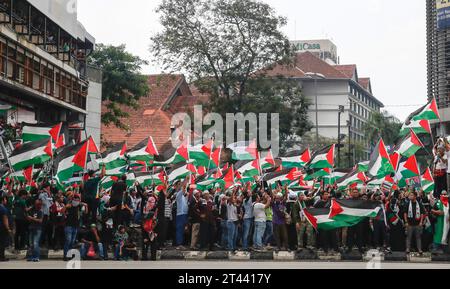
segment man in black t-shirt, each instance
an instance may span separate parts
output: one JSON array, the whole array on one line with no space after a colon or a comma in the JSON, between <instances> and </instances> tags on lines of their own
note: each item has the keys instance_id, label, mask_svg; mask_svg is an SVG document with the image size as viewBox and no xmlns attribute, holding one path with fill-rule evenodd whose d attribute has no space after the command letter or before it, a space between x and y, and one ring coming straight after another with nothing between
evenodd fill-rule
<instances>
[{"instance_id":1,"label":"man in black t-shirt","mask_svg":"<svg viewBox=\"0 0 450 289\"><path fill-rule=\"evenodd\" d=\"M64 255L64 259L67 260L69 259L67 255L68 251L72 249L77 237L78 229L80 225L80 220L82 212L83 207L86 214L88 209L87 204L81 202L81 198L80 195L73 195L66 206L66 215L65 234Z\"/></svg>"}]
</instances>

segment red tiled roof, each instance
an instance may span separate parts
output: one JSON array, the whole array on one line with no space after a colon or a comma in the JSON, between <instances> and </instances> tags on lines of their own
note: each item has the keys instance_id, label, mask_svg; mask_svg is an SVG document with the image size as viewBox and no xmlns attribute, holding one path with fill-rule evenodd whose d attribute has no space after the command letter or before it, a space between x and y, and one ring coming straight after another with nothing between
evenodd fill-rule
<instances>
[{"instance_id":1,"label":"red tiled roof","mask_svg":"<svg viewBox=\"0 0 450 289\"><path fill-rule=\"evenodd\" d=\"M277 64L272 68L267 69L263 71L267 76L299 77L305 77L305 74L310 72L315 73L319 73L328 78L348 79L348 76L331 65L322 60L312 53L310 52L304 52L297 54L292 64L286 65Z\"/></svg>"},{"instance_id":2,"label":"red tiled roof","mask_svg":"<svg viewBox=\"0 0 450 289\"><path fill-rule=\"evenodd\" d=\"M139 105L138 109L122 106L121 109L129 114L129 118L123 118L122 122L129 127L128 131L121 130L113 125L108 126L102 125L102 132L103 142L112 143L117 143L126 140L129 149L147 137L152 136L158 148L161 148L169 141L171 134L170 128L172 115L178 112L188 112L198 102L197 97L193 96L187 83L183 75L172 75L162 74L160 75L150 75L149 80L150 92L148 96L142 98L138 101ZM105 102L101 110L106 111Z\"/></svg>"},{"instance_id":3,"label":"red tiled roof","mask_svg":"<svg viewBox=\"0 0 450 289\"><path fill-rule=\"evenodd\" d=\"M357 68L356 65L352 64L350 65L335 65L334 67L338 70L344 74L349 78L352 79L354 76Z\"/></svg>"},{"instance_id":4,"label":"red tiled roof","mask_svg":"<svg viewBox=\"0 0 450 289\"><path fill-rule=\"evenodd\" d=\"M359 77L358 82L364 89L369 90L370 80L370 78L360 78Z\"/></svg>"}]
</instances>

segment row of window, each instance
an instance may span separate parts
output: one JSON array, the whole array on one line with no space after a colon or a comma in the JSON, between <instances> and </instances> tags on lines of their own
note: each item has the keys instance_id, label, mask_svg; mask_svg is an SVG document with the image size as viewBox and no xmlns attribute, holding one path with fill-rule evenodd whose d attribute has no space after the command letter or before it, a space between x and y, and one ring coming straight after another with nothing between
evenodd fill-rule
<instances>
[{"instance_id":1,"label":"row of window","mask_svg":"<svg viewBox=\"0 0 450 289\"><path fill-rule=\"evenodd\" d=\"M372 112L367 109L363 106L354 101L350 100L350 110L366 119L370 119Z\"/></svg>"},{"instance_id":2,"label":"row of window","mask_svg":"<svg viewBox=\"0 0 450 289\"><path fill-rule=\"evenodd\" d=\"M350 94L352 95L360 101L364 103L368 106L374 110L378 110L379 108L378 104L372 99L363 92L353 86L350 86Z\"/></svg>"}]
</instances>

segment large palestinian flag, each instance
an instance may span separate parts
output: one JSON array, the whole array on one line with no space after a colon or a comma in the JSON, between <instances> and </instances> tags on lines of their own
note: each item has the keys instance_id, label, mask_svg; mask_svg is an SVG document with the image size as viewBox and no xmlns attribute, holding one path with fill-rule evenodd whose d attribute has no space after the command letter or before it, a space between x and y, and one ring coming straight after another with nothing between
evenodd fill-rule
<instances>
[{"instance_id":1,"label":"large palestinian flag","mask_svg":"<svg viewBox=\"0 0 450 289\"><path fill-rule=\"evenodd\" d=\"M142 161L149 162L153 160L155 156L159 154L152 137L150 137L145 139L132 148L127 154L128 158L132 161Z\"/></svg>"},{"instance_id":2,"label":"large palestinian flag","mask_svg":"<svg viewBox=\"0 0 450 289\"><path fill-rule=\"evenodd\" d=\"M408 123L403 124L400 134L402 136L408 135L407 134L411 131L409 130L413 130L415 134L431 134L431 130L430 123L428 120L414 120L410 119L409 118Z\"/></svg>"},{"instance_id":3,"label":"large palestinian flag","mask_svg":"<svg viewBox=\"0 0 450 289\"><path fill-rule=\"evenodd\" d=\"M279 158L282 162L282 166L285 168L303 168L311 159L311 153L308 147L307 149L306 149L302 151L292 151L287 153Z\"/></svg>"},{"instance_id":4,"label":"large palestinian flag","mask_svg":"<svg viewBox=\"0 0 450 289\"><path fill-rule=\"evenodd\" d=\"M378 178L382 178L395 172L389 156L387 152L386 148L382 139L380 139L373 152L372 152L368 168L367 175L370 177Z\"/></svg>"},{"instance_id":5,"label":"large palestinian flag","mask_svg":"<svg viewBox=\"0 0 450 289\"><path fill-rule=\"evenodd\" d=\"M47 137L47 139L40 140L23 144L19 148L15 149L9 159L11 165L13 170L18 171L30 167L34 165L39 165L44 163L50 160L53 155L53 148L52 143L50 137Z\"/></svg>"},{"instance_id":6,"label":"large palestinian flag","mask_svg":"<svg viewBox=\"0 0 450 289\"><path fill-rule=\"evenodd\" d=\"M330 230L345 227L350 227L356 225L366 218L371 217L376 217L380 209L379 203L370 201L356 200L332 200L330 208L316 209L305 209L304 212L307 219L314 228L322 230Z\"/></svg>"},{"instance_id":7,"label":"large palestinian flag","mask_svg":"<svg viewBox=\"0 0 450 289\"><path fill-rule=\"evenodd\" d=\"M99 165L105 165L106 171L106 176L118 176L123 175L126 171L127 165L127 161L125 155L127 149L126 142L122 142L115 145L110 148L102 154L102 159L98 160Z\"/></svg>"},{"instance_id":8,"label":"large palestinian flag","mask_svg":"<svg viewBox=\"0 0 450 289\"><path fill-rule=\"evenodd\" d=\"M332 168L334 167L335 149L335 145L333 144L315 152L311 158L311 160L305 165L310 169L317 169Z\"/></svg>"},{"instance_id":9,"label":"large palestinian flag","mask_svg":"<svg viewBox=\"0 0 450 289\"><path fill-rule=\"evenodd\" d=\"M365 162L361 162L357 164L357 168L359 172L367 172L369 168L369 165L370 161L363 161Z\"/></svg>"},{"instance_id":10,"label":"large palestinian flag","mask_svg":"<svg viewBox=\"0 0 450 289\"><path fill-rule=\"evenodd\" d=\"M424 147L422 143L415 133L411 130L409 135L406 135L398 144L394 149L394 151L396 151L401 155L405 157L409 157L416 154L420 149Z\"/></svg>"},{"instance_id":11,"label":"large palestinian flag","mask_svg":"<svg viewBox=\"0 0 450 289\"><path fill-rule=\"evenodd\" d=\"M72 177L75 172L83 171L86 165L89 147L89 142L88 140L72 146L65 147L61 150L56 157L54 161L55 173L56 171L55 179L61 187L64 183Z\"/></svg>"}]
</instances>

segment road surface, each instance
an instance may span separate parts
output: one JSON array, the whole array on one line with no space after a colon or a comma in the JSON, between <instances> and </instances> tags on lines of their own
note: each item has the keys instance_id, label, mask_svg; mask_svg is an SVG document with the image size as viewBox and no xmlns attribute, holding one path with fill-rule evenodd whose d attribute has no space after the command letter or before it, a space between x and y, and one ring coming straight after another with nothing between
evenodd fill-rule
<instances>
[{"instance_id":1,"label":"road surface","mask_svg":"<svg viewBox=\"0 0 450 289\"><path fill-rule=\"evenodd\" d=\"M240 262L230 261L158 261L154 262L118 261L87 261L80 264L81 269L182 269L225 269L229 270L246 269L251 268L256 270L273 269L366 269L367 267L380 269L450 269L450 264L430 263L392 263L384 262L380 264L369 264L365 262L281 262L261 261L257 262L249 261ZM5 269L65 269L68 264L58 260L44 260L38 263L30 263L22 260L18 261L14 260L6 263L0 263L0 270Z\"/></svg>"}]
</instances>

